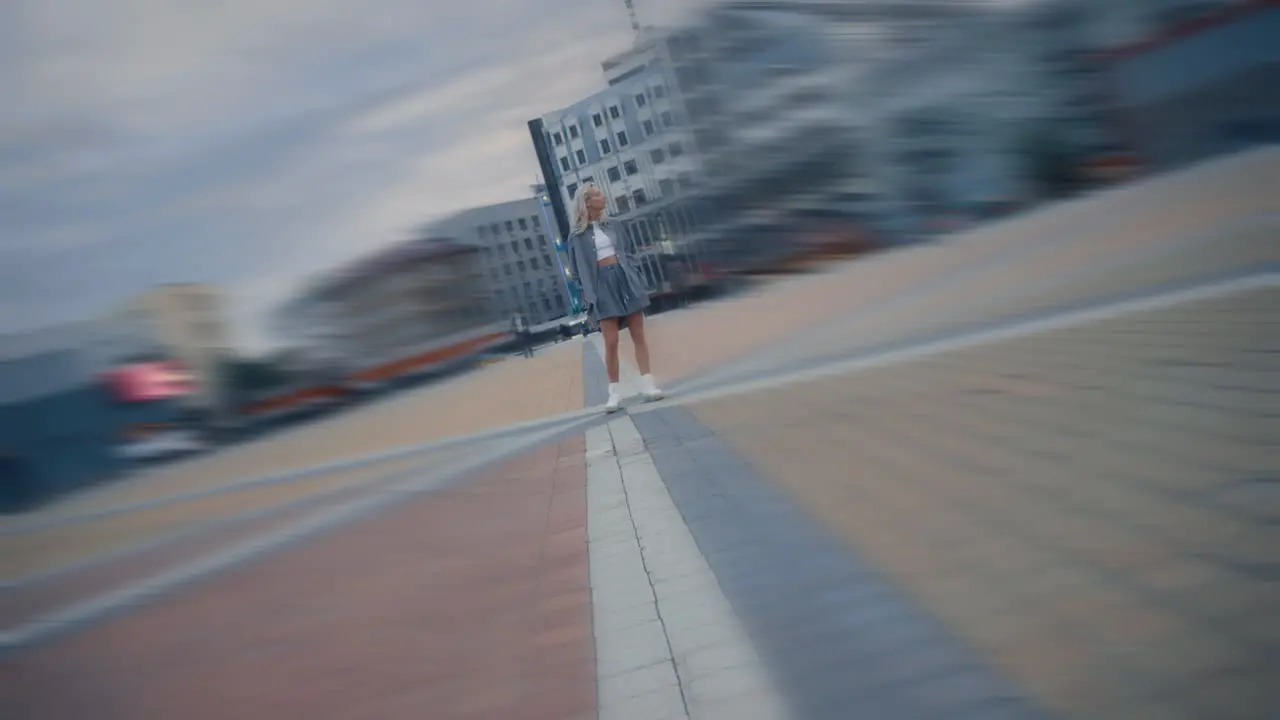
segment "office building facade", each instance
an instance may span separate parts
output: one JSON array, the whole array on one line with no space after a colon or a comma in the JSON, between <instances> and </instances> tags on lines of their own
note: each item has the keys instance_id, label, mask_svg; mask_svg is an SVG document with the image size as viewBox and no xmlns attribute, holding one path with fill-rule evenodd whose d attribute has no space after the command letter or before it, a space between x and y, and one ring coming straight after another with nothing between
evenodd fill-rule
<instances>
[{"instance_id":1,"label":"office building facade","mask_svg":"<svg viewBox=\"0 0 1280 720\"><path fill-rule=\"evenodd\" d=\"M620 227L630 250L640 258L644 276L651 292L660 295L677 290L681 273L673 264L673 242L692 233L698 224L688 201L699 171L687 110L677 90L672 58L673 35L648 32L634 46L601 62L605 88L567 107L546 114L529 122L531 136L562 237L570 233L572 202L580 188L591 182L601 187L608 197L608 213Z\"/></svg>"},{"instance_id":2,"label":"office building facade","mask_svg":"<svg viewBox=\"0 0 1280 720\"><path fill-rule=\"evenodd\" d=\"M465 210L430 225L432 233L477 247L483 286L490 295L492 311L504 317L520 314L533 326L546 323L575 313L575 305L568 287L562 238L555 223L554 210L544 199L544 192L532 197Z\"/></svg>"}]
</instances>

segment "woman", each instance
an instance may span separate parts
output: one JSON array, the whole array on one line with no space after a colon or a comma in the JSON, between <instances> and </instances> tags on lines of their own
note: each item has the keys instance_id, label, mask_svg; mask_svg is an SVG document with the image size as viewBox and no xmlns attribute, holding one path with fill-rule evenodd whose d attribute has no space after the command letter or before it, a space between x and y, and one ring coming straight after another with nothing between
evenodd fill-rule
<instances>
[{"instance_id":1,"label":"woman","mask_svg":"<svg viewBox=\"0 0 1280 720\"><path fill-rule=\"evenodd\" d=\"M604 341L606 370L609 382L606 412L614 412L620 407L621 398L618 386L620 373L618 351L620 321L625 321L634 345L636 364L640 372L640 391L647 400L661 399L663 395L650 373L650 360L644 326L644 309L649 305L649 298L636 258L627 252L622 237L605 219L607 200L598 186L588 182L575 196L572 219L573 228L567 243L571 268L581 287L583 302L592 321L598 324Z\"/></svg>"}]
</instances>

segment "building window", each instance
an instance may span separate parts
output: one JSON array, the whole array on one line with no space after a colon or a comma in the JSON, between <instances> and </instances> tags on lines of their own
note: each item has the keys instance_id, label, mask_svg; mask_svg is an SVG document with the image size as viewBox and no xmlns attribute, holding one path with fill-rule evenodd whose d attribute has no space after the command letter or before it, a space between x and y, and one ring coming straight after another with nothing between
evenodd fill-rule
<instances>
[{"instance_id":1,"label":"building window","mask_svg":"<svg viewBox=\"0 0 1280 720\"><path fill-rule=\"evenodd\" d=\"M616 166L608 168L607 173L608 180L611 182L619 182L621 179L621 172Z\"/></svg>"},{"instance_id":2,"label":"building window","mask_svg":"<svg viewBox=\"0 0 1280 720\"><path fill-rule=\"evenodd\" d=\"M526 270L526 264L524 260L517 261L517 271L523 274Z\"/></svg>"},{"instance_id":3,"label":"building window","mask_svg":"<svg viewBox=\"0 0 1280 720\"><path fill-rule=\"evenodd\" d=\"M538 278L536 282L537 283L537 287L539 291L544 291L545 289L546 282L545 278Z\"/></svg>"},{"instance_id":4,"label":"building window","mask_svg":"<svg viewBox=\"0 0 1280 720\"><path fill-rule=\"evenodd\" d=\"M682 143L676 142L670 144L668 147L668 152L671 158L679 158L683 153Z\"/></svg>"},{"instance_id":5,"label":"building window","mask_svg":"<svg viewBox=\"0 0 1280 720\"><path fill-rule=\"evenodd\" d=\"M599 141L600 148L603 155L608 155L611 151L611 146L609 141L607 138Z\"/></svg>"},{"instance_id":6,"label":"building window","mask_svg":"<svg viewBox=\"0 0 1280 720\"><path fill-rule=\"evenodd\" d=\"M650 136L654 134L655 128L653 122L649 119L645 119L642 124L642 126L646 136Z\"/></svg>"},{"instance_id":7,"label":"building window","mask_svg":"<svg viewBox=\"0 0 1280 720\"><path fill-rule=\"evenodd\" d=\"M514 240L510 241L510 246L513 254L517 253L519 248L518 242Z\"/></svg>"},{"instance_id":8,"label":"building window","mask_svg":"<svg viewBox=\"0 0 1280 720\"><path fill-rule=\"evenodd\" d=\"M512 275L512 268L510 263L505 263L503 267L504 267L504 275L508 277Z\"/></svg>"},{"instance_id":9,"label":"building window","mask_svg":"<svg viewBox=\"0 0 1280 720\"><path fill-rule=\"evenodd\" d=\"M638 207L644 205L647 201L646 195L643 189L638 189L632 193L632 197L636 206Z\"/></svg>"},{"instance_id":10,"label":"building window","mask_svg":"<svg viewBox=\"0 0 1280 720\"><path fill-rule=\"evenodd\" d=\"M578 186L576 183L572 183L565 187L570 199L572 199L575 197Z\"/></svg>"},{"instance_id":11,"label":"building window","mask_svg":"<svg viewBox=\"0 0 1280 720\"><path fill-rule=\"evenodd\" d=\"M562 170L563 171L567 172L571 170L571 166L569 158L566 156L561 156L559 160Z\"/></svg>"},{"instance_id":12,"label":"building window","mask_svg":"<svg viewBox=\"0 0 1280 720\"><path fill-rule=\"evenodd\" d=\"M666 90L665 85L660 84L653 87L652 91L655 97L660 99L666 97Z\"/></svg>"},{"instance_id":13,"label":"building window","mask_svg":"<svg viewBox=\"0 0 1280 720\"><path fill-rule=\"evenodd\" d=\"M531 217L532 225L534 229L540 229L541 225L540 218L536 215Z\"/></svg>"},{"instance_id":14,"label":"building window","mask_svg":"<svg viewBox=\"0 0 1280 720\"><path fill-rule=\"evenodd\" d=\"M563 145L563 137L561 133L557 131L553 134L554 143L557 147Z\"/></svg>"},{"instance_id":15,"label":"building window","mask_svg":"<svg viewBox=\"0 0 1280 720\"><path fill-rule=\"evenodd\" d=\"M635 176L638 172L638 166L634 159L624 161L624 169L627 176Z\"/></svg>"},{"instance_id":16,"label":"building window","mask_svg":"<svg viewBox=\"0 0 1280 720\"><path fill-rule=\"evenodd\" d=\"M620 195L615 198L616 209L620 214L624 214L630 211L630 202L628 197L624 195Z\"/></svg>"},{"instance_id":17,"label":"building window","mask_svg":"<svg viewBox=\"0 0 1280 720\"><path fill-rule=\"evenodd\" d=\"M634 97L637 107L644 108L647 102L647 99L643 93L637 93Z\"/></svg>"},{"instance_id":18,"label":"building window","mask_svg":"<svg viewBox=\"0 0 1280 720\"><path fill-rule=\"evenodd\" d=\"M579 138L579 130L577 125L570 125L568 128L568 133L570 138L575 139Z\"/></svg>"},{"instance_id":19,"label":"building window","mask_svg":"<svg viewBox=\"0 0 1280 720\"><path fill-rule=\"evenodd\" d=\"M549 253L544 253L542 257L544 265L549 269L553 267L550 255Z\"/></svg>"},{"instance_id":20,"label":"building window","mask_svg":"<svg viewBox=\"0 0 1280 720\"><path fill-rule=\"evenodd\" d=\"M666 157L664 151L660 148L656 148L650 151L650 158L653 164L660 164L665 161Z\"/></svg>"},{"instance_id":21,"label":"building window","mask_svg":"<svg viewBox=\"0 0 1280 720\"><path fill-rule=\"evenodd\" d=\"M514 232L514 223L510 220L505 221L505 226L508 233Z\"/></svg>"},{"instance_id":22,"label":"building window","mask_svg":"<svg viewBox=\"0 0 1280 720\"><path fill-rule=\"evenodd\" d=\"M493 223L490 225L490 229L493 236L496 237L500 234L500 227L498 223Z\"/></svg>"},{"instance_id":23,"label":"building window","mask_svg":"<svg viewBox=\"0 0 1280 720\"><path fill-rule=\"evenodd\" d=\"M660 114L661 121L664 128L671 128L674 124L674 119L672 113L669 111L665 111Z\"/></svg>"},{"instance_id":24,"label":"building window","mask_svg":"<svg viewBox=\"0 0 1280 720\"><path fill-rule=\"evenodd\" d=\"M609 106L609 114L611 118L616 120L620 118L620 110L617 105Z\"/></svg>"},{"instance_id":25,"label":"building window","mask_svg":"<svg viewBox=\"0 0 1280 720\"><path fill-rule=\"evenodd\" d=\"M531 237L527 237L523 239L527 250L532 251L533 249L533 242Z\"/></svg>"},{"instance_id":26,"label":"building window","mask_svg":"<svg viewBox=\"0 0 1280 720\"><path fill-rule=\"evenodd\" d=\"M546 236L539 234L537 240L538 238L538 243L539 247L543 248L547 247L547 243Z\"/></svg>"},{"instance_id":27,"label":"building window","mask_svg":"<svg viewBox=\"0 0 1280 720\"><path fill-rule=\"evenodd\" d=\"M667 197L674 195L675 185L673 181L669 179L663 179L659 181L660 196Z\"/></svg>"},{"instance_id":28,"label":"building window","mask_svg":"<svg viewBox=\"0 0 1280 720\"><path fill-rule=\"evenodd\" d=\"M527 220L522 217L517 220L520 230L524 231L528 229Z\"/></svg>"},{"instance_id":29,"label":"building window","mask_svg":"<svg viewBox=\"0 0 1280 720\"><path fill-rule=\"evenodd\" d=\"M530 281L526 281L522 283L523 292L527 296L532 294L532 285Z\"/></svg>"},{"instance_id":30,"label":"building window","mask_svg":"<svg viewBox=\"0 0 1280 720\"><path fill-rule=\"evenodd\" d=\"M482 239L487 238L487 228L484 226L477 226L476 229L477 236Z\"/></svg>"},{"instance_id":31,"label":"building window","mask_svg":"<svg viewBox=\"0 0 1280 720\"><path fill-rule=\"evenodd\" d=\"M585 165L587 162L587 160L584 149L579 149L575 151L575 156L579 165Z\"/></svg>"},{"instance_id":32,"label":"building window","mask_svg":"<svg viewBox=\"0 0 1280 720\"><path fill-rule=\"evenodd\" d=\"M629 143L626 132L624 131L619 131L617 134L617 141L618 147L626 147Z\"/></svg>"},{"instance_id":33,"label":"building window","mask_svg":"<svg viewBox=\"0 0 1280 720\"><path fill-rule=\"evenodd\" d=\"M542 300L542 304L545 312L549 312L552 310L551 301L547 298L543 297Z\"/></svg>"},{"instance_id":34,"label":"building window","mask_svg":"<svg viewBox=\"0 0 1280 720\"><path fill-rule=\"evenodd\" d=\"M562 295L555 295L555 302L558 309L562 311L565 309L565 304L564 299Z\"/></svg>"},{"instance_id":35,"label":"building window","mask_svg":"<svg viewBox=\"0 0 1280 720\"><path fill-rule=\"evenodd\" d=\"M592 116L593 125L598 128L603 125L603 116L599 113L594 113Z\"/></svg>"}]
</instances>

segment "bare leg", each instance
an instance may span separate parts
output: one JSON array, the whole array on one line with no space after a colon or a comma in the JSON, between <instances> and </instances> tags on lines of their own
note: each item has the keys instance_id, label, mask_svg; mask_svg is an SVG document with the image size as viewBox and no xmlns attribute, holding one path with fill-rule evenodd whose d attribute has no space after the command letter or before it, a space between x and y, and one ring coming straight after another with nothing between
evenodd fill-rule
<instances>
[{"instance_id":1,"label":"bare leg","mask_svg":"<svg viewBox=\"0 0 1280 720\"><path fill-rule=\"evenodd\" d=\"M642 312L631 314L626 320L635 350L635 357L638 370L643 376L650 373L650 355L645 333L644 316Z\"/></svg>"},{"instance_id":2,"label":"bare leg","mask_svg":"<svg viewBox=\"0 0 1280 720\"><path fill-rule=\"evenodd\" d=\"M605 351L605 362L607 375L610 383L618 383L620 376L618 348L619 342L619 333L618 320L613 318L599 320L600 330L604 341Z\"/></svg>"}]
</instances>

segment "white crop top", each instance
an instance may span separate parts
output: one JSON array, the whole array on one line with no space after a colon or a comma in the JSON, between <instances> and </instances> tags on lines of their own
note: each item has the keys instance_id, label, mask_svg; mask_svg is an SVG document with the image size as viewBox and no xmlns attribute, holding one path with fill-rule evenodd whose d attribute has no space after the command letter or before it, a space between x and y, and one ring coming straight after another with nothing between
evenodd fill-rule
<instances>
[{"instance_id":1,"label":"white crop top","mask_svg":"<svg viewBox=\"0 0 1280 720\"><path fill-rule=\"evenodd\" d=\"M597 225L593 225L593 237L597 253L597 259L602 260L616 255L616 251L612 239Z\"/></svg>"}]
</instances>

